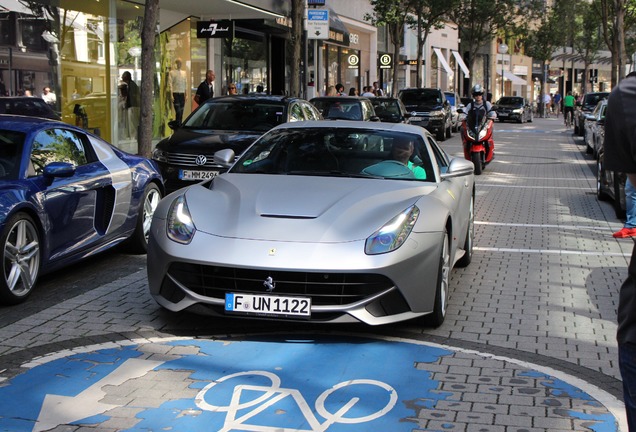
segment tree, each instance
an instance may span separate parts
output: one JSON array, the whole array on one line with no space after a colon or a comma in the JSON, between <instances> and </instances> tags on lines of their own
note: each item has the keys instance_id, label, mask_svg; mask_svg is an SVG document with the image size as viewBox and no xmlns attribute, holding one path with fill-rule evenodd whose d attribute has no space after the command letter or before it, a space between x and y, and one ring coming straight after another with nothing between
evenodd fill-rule
<instances>
[{"instance_id":1,"label":"tree","mask_svg":"<svg viewBox=\"0 0 636 432\"><path fill-rule=\"evenodd\" d=\"M139 148L138 153L143 156L150 157L152 152L153 120L154 80L155 72L155 55L156 33L159 14L159 0L146 0L141 39L141 71L142 75L141 90L140 120L138 136Z\"/></svg>"},{"instance_id":2,"label":"tree","mask_svg":"<svg viewBox=\"0 0 636 432\"><path fill-rule=\"evenodd\" d=\"M373 9L373 14L365 14L364 19L375 26L384 26L387 28L391 42L393 46L393 60L395 64L398 61L400 48L403 44L404 40L404 29L406 24L413 25L415 20L409 15L409 0L371 0L370 2ZM398 91L398 68L394 65L393 70L391 94L396 95Z\"/></svg>"},{"instance_id":3,"label":"tree","mask_svg":"<svg viewBox=\"0 0 636 432\"><path fill-rule=\"evenodd\" d=\"M526 25L537 15L543 2L535 0L529 0L522 2L515 0L468 0L459 2L450 15L453 21L459 25L462 46L468 53L467 65L470 71L470 80L469 87L472 87L473 69L478 52L497 37L503 35L508 36L525 34Z\"/></svg>"},{"instance_id":4,"label":"tree","mask_svg":"<svg viewBox=\"0 0 636 432\"><path fill-rule=\"evenodd\" d=\"M291 67L290 92L291 96L300 96L300 79L297 77L301 76L303 33L303 25L305 10L305 0L291 0L292 28L292 52Z\"/></svg>"},{"instance_id":5,"label":"tree","mask_svg":"<svg viewBox=\"0 0 636 432\"><path fill-rule=\"evenodd\" d=\"M624 77L625 67L627 63L626 46L626 33L634 26L636 7L636 2L633 0L594 0L592 3L593 10L601 17L601 25L603 38L612 56L611 77L611 86L613 87Z\"/></svg>"},{"instance_id":6,"label":"tree","mask_svg":"<svg viewBox=\"0 0 636 432\"><path fill-rule=\"evenodd\" d=\"M586 93L589 82L589 68L590 64L595 63L599 56L599 51L603 42L601 35L601 26L600 17L589 3L579 1L577 10L579 11L575 19L577 23L576 27L581 30L574 36L572 44L575 52L579 54L584 64L584 69L583 92Z\"/></svg>"},{"instance_id":7,"label":"tree","mask_svg":"<svg viewBox=\"0 0 636 432\"><path fill-rule=\"evenodd\" d=\"M552 58L552 56L557 47L562 46L565 40L566 35L565 28L562 23L562 16L559 10L551 9L541 18L537 27L529 32L525 45L525 52L535 60L539 60L542 62L543 78L541 82L540 96L546 94L548 90L545 88L546 76L546 65ZM539 103L540 111L544 114L544 109L543 96Z\"/></svg>"},{"instance_id":8,"label":"tree","mask_svg":"<svg viewBox=\"0 0 636 432\"><path fill-rule=\"evenodd\" d=\"M422 61L424 48L429 34L435 29L442 29L447 19L448 14L454 9L459 0L410 0L409 10L416 16L415 23L409 25L410 28L417 30L418 50L417 49L416 87L422 87Z\"/></svg>"}]
</instances>

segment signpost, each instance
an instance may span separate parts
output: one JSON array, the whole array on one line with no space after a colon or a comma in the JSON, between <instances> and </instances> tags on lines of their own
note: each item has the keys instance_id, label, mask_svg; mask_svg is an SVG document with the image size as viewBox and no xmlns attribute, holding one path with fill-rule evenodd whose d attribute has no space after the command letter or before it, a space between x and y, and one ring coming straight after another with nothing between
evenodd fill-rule
<instances>
[{"instance_id":1,"label":"signpost","mask_svg":"<svg viewBox=\"0 0 636 432\"><path fill-rule=\"evenodd\" d=\"M329 39L329 11L325 9L311 9L307 11L307 35L308 39Z\"/></svg>"}]
</instances>

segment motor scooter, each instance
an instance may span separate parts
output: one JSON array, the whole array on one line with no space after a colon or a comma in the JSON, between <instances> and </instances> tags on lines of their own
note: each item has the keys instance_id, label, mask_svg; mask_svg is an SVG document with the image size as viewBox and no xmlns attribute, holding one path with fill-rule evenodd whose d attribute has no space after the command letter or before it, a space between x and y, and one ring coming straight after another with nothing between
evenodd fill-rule
<instances>
[{"instance_id":1,"label":"motor scooter","mask_svg":"<svg viewBox=\"0 0 636 432\"><path fill-rule=\"evenodd\" d=\"M467 112L461 127L461 133L465 158L473 162L475 175L480 175L487 164L491 162L494 156L494 143L493 136L494 120L488 117L484 109L472 109Z\"/></svg>"}]
</instances>

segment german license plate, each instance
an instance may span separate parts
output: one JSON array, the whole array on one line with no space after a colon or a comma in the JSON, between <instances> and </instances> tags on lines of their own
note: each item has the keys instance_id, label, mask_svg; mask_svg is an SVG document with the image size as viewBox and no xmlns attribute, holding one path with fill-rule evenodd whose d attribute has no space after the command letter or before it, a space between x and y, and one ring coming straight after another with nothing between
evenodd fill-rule
<instances>
[{"instance_id":1,"label":"german license plate","mask_svg":"<svg viewBox=\"0 0 636 432\"><path fill-rule=\"evenodd\" d=\"M508 113L498 113L498 116L501 117L508 117Z\"/></svg>"},{"instance_id":2,"label":"german license plate","mask_svg":"<svg viewBox=\"0 0 636 432\"><path fill-rule=\"evenodd\" d=\"M179 170L179 179L184 180L204 180L211 179L218 175L218 171L214 171L192 170Z\"/></svg>"},{"instance_id":3,"label":"german license plate","mask_svg":"<svg viewBox=\"0 0 636 432\"><path fill-rule=\"evenodd\" d=\"M225 310L227 313L268 317L301 318L308 319L311 315L311 299L304 297L296 297L233 293L226 293L225 298Z\"/></svg>"},{"instance_id":4,"label":"german license plate","mask_svg":"<svg viewBox=\"0 0 636 432\"><path fill-rule=\"evenodd\" d=\"M414 122L419 122L423 121L423 118L421 117L412 116L411 118L410 116L410 120Z\"/></svg>"}]
</instances>

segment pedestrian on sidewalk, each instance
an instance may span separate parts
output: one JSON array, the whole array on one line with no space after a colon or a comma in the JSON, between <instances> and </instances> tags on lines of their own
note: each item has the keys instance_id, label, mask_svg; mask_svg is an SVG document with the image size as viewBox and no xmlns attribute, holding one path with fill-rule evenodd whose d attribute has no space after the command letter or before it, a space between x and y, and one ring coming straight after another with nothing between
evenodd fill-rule
<instances>
[{"instance_id":1,"label":"pedestrian on sidewalk","mask_svg":"<svg viewBox=\"0 0 636 432\"><path fill-rule=\"evenodd\" d=\"M632 72L615 87L610 94L606 112L604 147L605 151L604 158L607 169L626 173L632 185L636 185L636 72ZM619 365L623 383L623 395L624 399L629 431L636 432L636 253L636 245L633 250L628 269L628 276L620 288L618 310L618 329L617 334Z\"/></svg>"},{"instance_id":2,"label":"pedestrian on sidewalk","mask_svg":"<svg viewBox=\"0 0 636 432\"><path fill-rule=\"evenodd\" d=\"M625 189L626 218L626 221L623 228L613 234L613 238L621 238L636 237L636 189L628 176L626 180Z\"/></svg>"}]
</instances>

